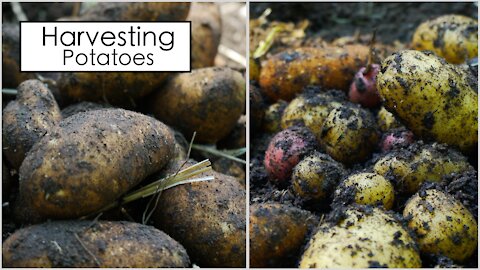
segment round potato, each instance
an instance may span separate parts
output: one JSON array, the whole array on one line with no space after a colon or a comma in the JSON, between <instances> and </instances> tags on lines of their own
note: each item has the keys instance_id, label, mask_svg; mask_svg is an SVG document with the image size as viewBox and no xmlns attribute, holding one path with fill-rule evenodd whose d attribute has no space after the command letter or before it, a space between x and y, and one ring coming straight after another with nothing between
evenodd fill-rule
<instances>
[{"instance_id":1,"label":"round potato","mask_svg":"<svg viewBox=\"0 0 480 270\"><path fill-rule=\"evenodd\" d=\"M182 246L166 234L152 227L131 222L83 221L56 221L35 225L18 230L3 243L3 267L40 268L47 268L58 267L63 268L72 267L77 268L82 267L95 268L93 267L111 268L118 267L123 268L132 267L137 268L160 267L188 267L190 263L188 255Z\"/></svg>"},{"instance_id":2,"label":"round potato","mask_svg":"<svg viewBox=\"0 0 480 270\"><path fill-rule=\"evenodd\" d=\"M408 225L417 235L421 250L423 252L442 254L456 261L463 261L471 256L477 248L478 234L478 229L476 221L472 214L459 202L449 195L439 190L432 189L424 191L421 191L413 196L406 204L403 214L408 220Z\"/></svg>"},{"instance_id":3,"label":"round potato","mask_svg":"<svg viewBox=\"0 0 480 270\"><path fill-rule=\"evenodd\" d=\"M243 77L240 73L229 68L220 68L215 67L194 70L190 73L179 74L171 78L152 98L150 107L155 116L162 121L177 128L189 139L196 130L196 141L203 143L214 143L223 138L234 128L238 118L240 117L244 109L246 97L245 86L245 81Z\"/></svg>"},{"instance_id":4,"label":"round potato","mask_svg":"<svg viewBox=\"0 0 480 270\"><path fill-rule=\"evenodd\" d=\"M289 206L278 203L263 203L261 204L252 204L250 207L250 267L256 268L267 267L293 267L292 262L296 260L301 247L306 241L306 236L310 229L317 221L315 217L309 212L293 206Z\"/></svg>"},{"instance_id":5,"label":"round potato","mask_svg":"<svg viewBox=\"0 0 480 270\"><path fill-rule=\"evenodd\" d=\"M292 175L292 183L295 194L305 200L322 201L330 197L335 188L346 173L343 165L337 162L327 155L318 152L314 152L303 159L294 167Z\"/></svg>"},{"instance_id":6,"label":"round potato","mask_svg":"<svg viewBox=\"0 0 480 270\"><path fill-rule=\"evenodd\" d=\"M458 64L463 63L470 58L478 56L478 24L477 19L470 18L462 15L445 15L435 19L424 22L417 28L413 36L412 44L412 48L418 50L429 50L444 58L451 63Z\"/></svg>"},{"instance_id":7,"label":"round potato","mask_svg":"<svg viewBox=\"0 0 480 270\"><path fill-rule=\"evenodd\" d=\"M428 139L458 147L464 152L472 151L477 149L478 138L477 134L478 128L478 121L477 117L478 109L477 78L468 71L454 65L447 63L442 59L428 52L406 50L394 54L383 61L381 71L377 77L377 88L384 101L384 106L400 118L403 123L418 137Z\"/></svg>"},{"instance_id":8,"label":"round potato","mask_svg":"<svg viewBox=\"0 0 480 270\"><path fill-rule=\"evenodd\" d=\"M31 150L20 168L19 200L26 207L18 209L23 212L33 212L40 218L50 218L59 219L79 217L96 211L119 198L123 194L151 174L162 168L173 155L174 143L173 135L167 126L152 118L141 114L120 109L103 109L76 114L60 122L59 126L41 139Z\"/></svg>"},{"instance_id":9,"label":"round potato","mask_svg":"<svg viewBox=\"0 0 480 270\"><path fill-rule=\"evenodd\" d=\"M29 80L22 83L18 86L18 93L16 99L8 104L3 111L2 120L2 134L3 152L6 159L12 167L17 170L21 165L27 153L37 141L39 141L44 135L52 130L60 121L62 117L58 105L49 89L41 82L37 80Z\"/></svg>"},{"instance_id":10,"label":"round potato","mask_svg":"<svg viewBox=\"0 0 480 270\"><path fill-rule=\"evenodd\" d=\"M417 268L421 267L421 261L414 241L409 234L393 216L377 208L350 208L345 211L344 216L335 226L328 224L321 225L318 231L311 239L300 261L299 268L365 268L369 267L396 268Z\"/></svg>"},{"instance_id":11,"label":"round potato","mask_svg":"<svg viewBox=\"0 0 480 270\"><path fill-rule=\"evenodd\" d=\"M281 99L288 101L295 97L295 95L301 92L306 85L317 85L322 87L322 89L330 89L347 90L355 74L361 66L365 65L367 61L369 50L367 46L359 45L347 45L343 47L335 47L315 48L305 47L287 50L271 57L263 63L260 73L259 82L264 95L274 101Z\"/></svg>"},{"instance_id":12,"label":"round potato","mask_svg":"<svg viewBox=\"0 0 480 270\"><path fill-rule=\"evenodd\" d=\"M187 250L193 262L202 267L233 267L240 268L245 267L246 232L245 209L245 191L238 181L232 177L215 172L213 174L215 179L207 182L197 182L176 186L162 192L153 217L156 226L180 242Z\"/></svg>"}]
</instances>

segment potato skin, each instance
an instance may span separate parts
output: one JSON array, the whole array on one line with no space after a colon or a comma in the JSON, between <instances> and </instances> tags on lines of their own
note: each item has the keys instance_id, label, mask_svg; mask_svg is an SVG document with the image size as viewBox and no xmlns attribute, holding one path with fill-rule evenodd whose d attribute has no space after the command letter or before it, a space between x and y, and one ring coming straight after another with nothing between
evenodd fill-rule
<instances>
[{"instance_id":1,"label":"potato skin","mask_svg":"<svg viewBox=\"0 0 480 270\"><path fill-rule=\"evenodd\" d=\"M363 65L367 62L369 48L362 45L347 45L343 47L335 47L315 48L305 47L287 50L271 57L263 63L260 73L259 82L264 95L274 101L281 99L288 101L295 97L306 85L316 85L320 86L324 89L330 89L347 90L356 72Z\"/></svg>"},{"instance_id":2,"label":"potato skin","mask_svg":"<svg viewBox=\"0 0 480 270\"><path fill-rule=\"evenodd\" d=\"M92 223L92 221L58 221L35 225L18 230L3 243L3 267L87 267L91 268L98 267L134 267L138 268L155 267L187 267L191 264L184 248L173 239L163 232L152 227L131 222L115 222L101 221ZM93 257L97 259L98 265Z\"/></svg>"},{"instance_id":3,"label":"potato skin","mask_svg":"<svg viewBox=\"0 0 480 270\"><path fill-rule=\"evenodd\" d=\"M381 72L377 75L377 88L384 101L384 106L391 112L398 116L407 127L418 137L428 139L458 147L464 152L473 151L478 143L477 133L478 129L478 121L477 117L478 109L477 78L468 71L456 66L447 63L442 59L430 53L410 50L406 50L397 53L383 60Z\"/></svg>"},{"instance_id":4,"label":"potato skin","mask_svg":"<svg viewBox=\"0 0 480 270\"><path fill-rule=\"evenodd\" d=\"M242 114L246 98L245 81L243 77L240 73L229 68L222 68L212 67L194 70L190 73L178 74L171 78L152 98L150 107L156 118L180 130L186 138L190 138L195 130L196 132L196 142L205 143L214 143L223 138L234 128L237 120Z\"/></svg>"},{"instance_id":5,"label":"potato skin","mask_svg":"<svg viewBox=\"0 0 480 270\"><path fill-rule=\"evenodd\" d=\"M105 109L76 114L62 121L59 126L39 141L30 151L20 169L20 178L19 199L31 210L41 217L58 219L79 217L91 213L112 202L149 175L161 169L173 155L174 140L173 135L164 124L150 117L137 113L120 109Z\"/></svg>"},{"instance_id":6,"label":"potato skin","mask_svg":"<svg viewBox=\"0 0 480 270\"><path fill-rule=\"evenodd\" d=\"M477 248L478 234L478 229L476 221L472 214L457 200L443 192L435 189L429 189L431 190L421 191L413 196L407 203L404 210L403 214L408 220L408 226L416 232L422 253L423 252L442 254L456 261L463 261L471 256Z\"/></svg>"},{"instance_id":7,"label":"potato skin","mask_svg":"<svg viewBox=\"0 0 480 270\"><path fill-rule=\"evenodd\" d=\"M387 110L382 106L378 112L377 115L377 124L379 128L382 132L386 132L390 130L395 128L399 128L402 126L400 122L396 119L394 115Z\"/></svg>"},{"instance_id":8,"label":"potato skin","mask_svg":"<svg viewBox=\"0 0 480 270\"><path fill-rule=\"evenodd\" d=\"M293 206L284 205L279 203L262 203L260 204L252 204L250 207L250 267L256 268L267 267L292 267L295 265L289 265L298 257L300 249L303 244L308 233L317 220L314 215L309 212Z\"/></svg>"},{"instance_id":9,"label":"potato skin","mask_svg":"<svg viewBox=\"0 0 480 270\"><path fill-rule=\"evenodd\" d=\"M345 211L345 217L334 226L327 224L321 225L318 231L311 239L300 261L299 268L365 268L370 267L409 268L417 268L421 267L420 257L416 248L415 243L408 233L395 218L378 208L350 208Z\"/></svg>"},{"instance_id":10,"label":"potato skin","mask_svg":"<svg viewBox=\"0 0 480 270\"><path fill-rule=\"evenodd\" d=\"M432 51L439 56L444 58L449 62L455 64L463 63L470 58L478 56L478 23L475 19L460 15L445 15L435 19L424 22L417 28L413 36L412 44L412 48L418 50L428 50Z\"/></svg>"},{"instance_id":11,"label":"potato skin","mask_svg":"<svg viewBox=\"0 0 480 270\"><path fill-rule=\"evenodd\" d=\"M384 208L388 210L392 208L394 202L395 194L394 186L387 180L383 176L373 173L358 173L350 176L341 184L339 188L336 192L336 194L343 189L347 189L349 187L353 187L355 190L355 197L354 201L358 204L369 205L374 205L381 204Z\"/></svg>"},{"instance_id":12,"label":"potato skin","mask_svg":"<svg viewBox=\"0 0 480 270\"><path fill-rule=\"evenodd\" d=\"M193 262L202 267L234 267L238 268L245 267L246 222L245 217L245 191L235 178L215 172L213 171L214 181L191 183L177 186L167 190L163 191L153 217L156 226L180 242L187 250Z\"/></svg>"},{"instance_id":13,"label":"potato skin","mask_svg":"<svg viewBox=\"0 0 480 270\"><path fill-rule=\"evenodd\" d=\"M39 141L44 135L52 130L61 121L61 114L58 105L49 89L44 84L37 80L28 80L19 85L16 100L10 102L3 111L2 120L2 134L3 152L8 162L14 169L18 170L27 153L37 141Z\"/></svg>"},{"instance_id":14,"label":"potato skin","mask_svg":"<svg viewBox=\"0 0 480 270\"><path fill-rule=\"evenodd\" d=\"M92 6L80 15L81 20L90 21L183 21L188 15L191 3L187 2L138 2L132 3L110 2L101 2Z\"/></svg>"},{"instance_id":15,"label":"potato skin","mask_svg":"<svg viewBox=\"0 0 480 270\"><path fill-rule=\"evenodd\" d=\"M111 106L107 104L90 102L78 102L80 103L73 104L66 107L61 110L62 118L66 118L77 113L100 109L111 108Z\"/></svg>"}]
</instances>

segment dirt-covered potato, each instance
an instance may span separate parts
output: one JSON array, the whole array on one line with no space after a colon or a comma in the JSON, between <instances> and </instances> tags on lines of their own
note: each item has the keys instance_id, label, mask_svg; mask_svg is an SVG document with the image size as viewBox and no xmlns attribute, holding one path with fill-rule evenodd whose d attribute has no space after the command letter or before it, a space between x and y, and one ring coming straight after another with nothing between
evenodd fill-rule
<instances>
[{"instance_id":1,"label":"dirt-covered potato","mask_svg":"<svg viewBox=\"0 0 480 270\"><path fill-rule=\"evenodd\" d=\"M394 180L399 191L407 193L415 193L425 181L437 182L441 181L442 177L451 173L460 173L466 171L471 170L472 166L468 163L467 158L462 155L458 152L445 146L436 143L429 145L424 145L419 142L412 145L407 149L399 149L391 152L377 161L373 168L374 172L383 176L390 177Z\"/></svg>"},{"instance_id":2,"label":"dirt-covered potato","mask_svg":"<svg viewBox=\"0 0 480 270\"><path fill-rule=\"evenodd\" d=\"M303 159L294 167L292 175L292 184L295 194L305 200L322 201L330 197L335 188L346 173L343 165L337 162L327 155L318 152L314 152Z\"/></svg>"},{"instance_id":3,"label":"dirt-covered potato","mask_svg":"<svg viewBox=\"0 0 480 270\"><path fill-rule=\"evenodd\" d=\"M322 127L322 131L320 135L320 143L327 153L336 160L348 165L355 163L364 161L369 158L379 140L379 135L374 116L368 110L353 106L344 106L331 110L324 122Z\"/></svg>"},{"instance_id":4,"label":"dirt-covered potato","mask_svg":"<svg viewBox=\"0 0 480 270\"><path fill-rule=\"evenodd\" d=\"M377 124L379 128L382 132L385 132L392 129L401 127L401 123L397 120L393 114L388 111L382 106L380 110L378 111L377 116Z\"/></svg>"},{"instance_id":5,"label":"dirt-covered potato","mask_svg":"<svg viewBox=\"0 0 480 270\"><path fill-rule=\"evenodd\" d=\"M407 203L403 213L404 217L408 219L408 225L417 235L421 251L431 253L442 254L456 261L462 261L470 257L477 248L478 234L477 222L471 213L458 201L451 196L441 191L434 189L421 191L413 196Z\"/></svg>"},{"instance_id":6,"label":"dirt-covered potato","mask_svg":"<svg viewBox=\"0 0 480 270\"><path fill-rule=\"evenodd\" d=\"M285 109L281 121L281 127L284 129L297 124L305 125L316 137L319 142L322 131L322 126L329 113L332 109L341 107L343 102L345 101L345 95L341 92L337 91L321 92L317 91L320 89L311 87L304 90L303 94L291 101Z\"/></svg>"},{"instance_id":7,"label":"dirt-covered potato","mask_svg":"<svg viewBox=\"0 0 480 270\"><path fill-rule=\"evenodd\" d=\"M34 74L30 73L20 72L20 35L19 24L9 23L3 23L2 28L2 87L7 88L14 88L24 81L30 79L34 79Z\"/></svg>"},{"instance_id":8,"label":"dirt-covered potato","mask_svg":"<svg viewBox=\"0 0 480 270\"><path fill-rule=\"evenodd\" d=\"M190 12L185 21L192 21L191 28L192 33L191 42L192 46L191 51L192 60L191 64L193 69L213 66L220 41L222 29L222 24L219 7L217 3L201 2L194 3L191 4Z\"/></svg>"},{"instance_id":9,"label":"dirt-covered potato","mask_svg":"<svg viewBox=\"0 0 480 270\"><path fill-rule=\"evenodd\" d=\"M472 151L477 149L478 135L478 121L477 117L478 109L477 78L469 71L448 63L431 53L411 50L406 50L397 53L383 60L381 72L377 75L377 88L384 101L384 106L400 118L405 125L417 136L426 139L434 139L435 141L459 147L464 152Z\"/></svg>"},{"instance_id":10,"label":"dirt-covered potato","mask_svg":"<svg viewBox=\"0 0 480 270\"><path fill-rule=\"evenodd\" d=\"M445 58L448 62L456 64L464 63L465 61L478 55L478 24L477 19L470 18L462 15L445 15L435 19L424 22L417 28L413 36L412 47L417 50L428 50L432 51L439 56Z\"/></svg>"},{"instance_id":11,"label":"dirt-covered potato","mask_svg":"<svg viewBox=\"0 0 480 270\"><path fill-rule=\"evenodd\" d=\"M214 180L180 185L167 190L163 191L154 214L155 226L164 231L185 246L192 261L202 267L245 267L246 232L245 209L245 191L238 181L232 177L215 172L213 172Z\"/></svg>"},{"instance_id":12,"label":"dirt-covered potato","mask_svg":"<svg viewBox=\"0 0 480 270\"><path fill-rule=\"evenodd\" d=\"M288 103L282 100L280 100L273 104L272 104L267 108L266 109L264 114L263 125L262 127L265 132L271 133L275 133L279 132L283 129L281 125L281 122L282 116L288 104Z\"/></svg>"},{"instance_id":13,"label":"dirt-covered potato","mask_svg":"<svg viewBox=\"0 0 480 270\"><path fill-rule=\"evenodd\" d=\"M214 67L194 70L190 73L179 74L171 78L152 98L150 106L151 110L157 118L178 129L189 139L196 130L196 141L203 143L214 143L226 136L234 127L238 119L241 115L245 106L246 92L245 80L240 73L229 68L223 68Z\"/></svg>"},{"instance_id":14,"label":"dirt-covered potato","mask_svg":"<svg viewBox=\"0 0 480 270\"><path fill-rule=\"evenodd\" d=\"M296 207L277 203L262 203L260 204L252 204L250 207L250 267L256 268L265 267L294 267L293 263L298 258L301 246L306 242L306 236L313 225L316 225L317 220L314 215L309 212Z\"/></svg>"},{"instance_id":15,"label":"dirt-covered potato","mask_svg":"<svg viewBox=\"0 0 480 270\"><path fill-rule=\"evenodd\" d=\"M369 51L368 47L361 45L347 45L343 47L312 48L306 47L288 50L277 54L269 58L262 65L259 82L264 95L275 101L281 99L289 101L307 85L317 85L325 89L330 89L347 90L355 74L361 66L366 64Z\"/></svg>"},{"instance_id":16,"label":"dirt-covered potato","mask_svg":"<svg viewBox=\"0 0 480 270\"><path fill-rule=\"evenodd\" d=\"M110 268L118 267L122 268L131 267L137 268L160 267L189 267L190 261L186 251L179 243L163 232L153 227L131 222L85 221L56 221L35 225L18 230L3 243L3 267L10 267L35 268L44 267L48 268L57 267L63 268L72 267L78 268L83 267L93 268L97 267Z\"/></svg>"},{"instance_id":17,"label":"dirt-covered potato","mask_svg":"<svg viewBox=\"0 0 480 270\"><path fill-rule=\"evenodd\" d=\"M233 160L225 158L221 158L216 160L212 163L212 168L216 171L221 173L224 174L235 177L242 186L245 187L246 183L245 184L246 178L245 165Z\"/></svg>"},{"instance_id":18,"label":"dirt-covered potato","mask_svg":"<svg viewBox=\"0 0 480 270\"><path fill-rule=\"evenodd\" d=\"M167 126L153 118L137 113L120 109L103 109L76 114L60 122L59 126L42 138L30 151L20 169L19 201L25 207L19 209L28 221L30 213L41 218L54 218L59 219L77 217L91 213L112 202L149 175L161 169L173 155L174 141L173 135Z\"/></svg>"},{"instance_id":19,"label":"dirt-covered potato","mask_svg":"<svg viewBox=\"0 0 480 270\"><path fill-rule=\"evenodd\" d=\"M395 197L395 193L394 186L386 179L382 176L374 173L358 173L350 176L344 180L335 192L335 196L341 196L346 192L354 196L353 201L358 204L367 205L382 205L387 210L392 208Z\"/></svg>"},{"instance_id":20,"label":"dirt-covered potato","mask_svg":"<svg viewBox=\"0 0 480 270\"><path fill-rule=\"evenodd\" d=\"M111 108L111 105L102 103L86 102L78 102L80 103L73 104L66 107L61 110L62 117L65 118L77 113L100 109Z\"/></svg>"},{"instance_id":21,"label":"dirt-covered potato","mask_svg":"<svg viewBox=\"0 0 480 270\"><path fill-rule=\"evenodd\" d=\"M417 268L421 267L421 261L414 241L409 234L393 216L377 208L351 208L346 210L343 218L340 219L336 225L326 224L320 226L317 233L312 237L303 254L299 266L301 268L366 268L370 267L395 268Z\"/></svg>"},{"instance_id":22,"label":"dirt-covered potato","mask_svg":"<svg viewBox=\"0 0 480 270\"><path fill-rule=\"evenodd\" d=\"M3 152L7 161L14 169L18 170L27 153L37 141L54 128L60 121L62 117L58 105L49 89L44 84L37 80L27 80L18 86L16 100L10 102L3 111L2 120L2 136Z\"/></svg>"},{"instance_id":23,"label":"dirt-covered potato","mask_svg":"<svg viewBox=\"0 0 480 270\"><path fill-rule=\"evenodd\" d=\"M246 117L247 116L243 115L237 120L237 122L235 126L231 132L224 138L217 143L217 148L222 149L236 149L246 147L246 125L247 125L246 121Z\"/></svg>"}]
</instances>

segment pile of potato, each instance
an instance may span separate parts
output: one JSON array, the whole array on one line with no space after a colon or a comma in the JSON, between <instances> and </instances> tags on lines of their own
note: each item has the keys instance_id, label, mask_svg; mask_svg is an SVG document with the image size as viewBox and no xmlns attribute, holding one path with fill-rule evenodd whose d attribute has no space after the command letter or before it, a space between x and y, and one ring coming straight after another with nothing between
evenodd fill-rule
<instances>
[{"instance_id":1,"label":"pile of potato","mask_svg":"<svg viewBox=\"0 0 480 270\"><path fill-rule=\"evenodd\" d=\"M377 43L370 47L364 41L346 37L328 42L308 35L295 43L285 44L282 39L274 40L269 52L249 60L255 67L250 75L250 90L252 141L250 216L250 267L336 268L465 266L476 267L478 224L478 183L477 179L478 111L477 75L467 63L478 54L478 20L457 15L448 15L425 22L416 29L411 44L404 44L402 48ZM270 31L269 22L265 21L250 31L255 38L262 31ZM386 53L371 54L375 47ZM251 54L258 48L250 48Z\"/></svg>"},{"instance_id":2,"label":"pile of potato","mask_svg":"<svg viewBox=\"0 0 480 270\"><path fill-rule=\"evenodd\" d=\"M64 17L59 20L84 20L155 21L192 20L192 72L183 74L155 73L80 73L43 74L50 79L43 81L36 80L33 73L18 73L18 28L4 25L3 38L3 87L17 88L16 98L3 106L2 141L3 145L2 176L4 211L4 229L14 224L14 231L3 231L3 267L189 267L196 265L203 267L244 267L246 253L245 168L238 164L215 158L213 166L236 177L214 171L204 173L197 177L213 176L214 180L183 184L164 190L147 212L148 197L97 215L105 207L121 199L125 194L198 162L187 156L188 146L185 142L196 132L195 143L224 148L245 148L245 103L246 95L244 73L230 68L214 66L222 31L219 5L212 3L101 3L90 5L75 17ZM147 224L141 224L144 212L153 216ZM191 155L203 159L201 151Z\"/></svg>"}]
</instances>

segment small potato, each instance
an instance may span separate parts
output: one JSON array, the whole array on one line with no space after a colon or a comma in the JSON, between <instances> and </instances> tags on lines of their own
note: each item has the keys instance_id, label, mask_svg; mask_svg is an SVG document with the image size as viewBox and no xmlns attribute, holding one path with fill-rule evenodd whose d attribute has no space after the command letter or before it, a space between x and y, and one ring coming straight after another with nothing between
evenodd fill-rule
<instances>
[{"instance_id":1,"label":"small potato","mask_svg":"<svg viewBox=\"0 0 480 270\"><path fill-rule=\"evenodd\" d=\"M325 89L330 89L347 90L356 72L361 67L366 64L369 51L368 46L358 45L347 45L343 47L336 47L314 48L306 47L288 50L277 54L271 57L263 63L260 75L259 82L264 95L274 101L281 99L288 101L295 97L306 85L317 85Z\"/></svg>"},{"instance_id":2,"label":"small potato","mask_svg":"<svg viewBox=\"0 0 480 270\"><path fill-rule=\"evenodd\" d=\"M400 128L402 126L400 122L396 119L394 115L388 111L382 106L380 110L378 111L377 116L377 124L380 130L383 132L396 128Z\"/></svg>"},{"instance_id":3,"label":"small potato","mask_svg":"<svg viewBox=\"0 0 480 270\"><path fill-rule=\"evenodd\" d=\"M329 113L322 126L322 132L320 136L320 143L327 153L336 160L348 165L364 161L369 158L379 140L379 136L373 115L368 111L359 107L351 106L345 106L334 109Z\"/></svg>"},{"instance_id":4,"label":"small potato","mask_svg":"<svg viewBox=\"0 0 480 270\"><path fill-rule=\"evenodd\" d=\"M245 187L246 183L245 184L246 178L245 165L243 165L237 162L230 159L225 158L221 158L216 160L212 163L212 167L214 170L223 174L235 177L242 186Z\"/></svg>"},{"instance_id":5,"label":"small potato","mask_svg":"<svg viewBox=\"0 0 480 270\"><path fill-rule=\"evenodd\" d=\"M400 129L394 129L388 132L384 133L380 142L380 149L384 152L388 152L396 148L403 148L407 147L414 142L414 136L412 132L403 128L398 128Z\"/></svg>"},{"instance_id":6,"label":"small potato","mask_svg":"<svg viewBox=\"0 0 480 270\"><path fill-rule=\"evenodd\" d=\"M245 209L245 189L232 177L214 172L215 179L207 182L199 182L180 185L163 191L153 216L156 226L179 241L187 250L193 262L202 267L233 267L240 268L245 267L246 232Z\"/></svg>"},{"instance_id":7,"label":"small potato","mask_svg":"<svg viewBox=\"0 0 480 270\"><path fill-rule=\"evenodd\" d=\"M343 218L335 225L325 224L320 226L317 233L311 238L303 254L299 264L299 268L364 268L371 267L394 268L417 268L421 267L421 261L414 241L409 234L395 218L391 215L378 208L373 208L365 207L349 208L342 214Z\"/></svg>"},{"instance_id":8,"label":"small potato","mask_svg":"<svg viewBox=\"0 0 480 270\"><path fill-rule=\"evenodd\" d=\"M432 139L438 142L458 147L464 152L469 152L477 149L478 138L477 134L478 128L478 121L477 117L478 109L477 78L471 72L454 65L447 63L442 59L430 53L410 50L406 50L397 53L383 60L381 72L377 75L377 88L384 101L385 108L392 112L417 136L427 140Z\"/></svg>"},{"instance_id":9,"label":"small potato","mask_svg":"<svg viewBox=\"0 0 480 270\"><path fill-rule=\"evenodd\" d=\"M111 106L107 104L90 102L81 102L74 104L66 107L61 110L62 117L65 118L77 113L100 109L111 108Z\"/></svg>"},{"instance_id":10,"label":"small potato","mask_svg":"<svg viewBox=\"0 0 480 270\"><path fill-rule=\"evenodd\" d=\"M185 249L168 235L152 227L131 222L85 221L55 221L32 226L18 230L3 243L3 267L40 268L47 268L58 267L63 268L72 267L76 268L85 267L119 268L176 267L189 267L190 261Z\"/></svg>"},{"instance_id":11,"label":"small potato","mask_svg":"<svg viewBox=\"0 0 480 270\"><path fill-rule=\"evenodd\" d=\"M282 116L288 104L288 103L282 100L280 100L275 103L271 105L266 109L263 124L263 129L265 132L272 133L276 133L280 132L283 128L282 129L281 122Z\"/></svg>"},{"instance_id":12,"label":"small potato","mask_svg":"<svg viewBox=\"0 0 480 270\"><path fill-rule=\"evenodd\" d=\"M343 165L337 162L327 155L315 152L306 157L297 164L293 170L292 177L293 191L294 189L295 194L305 200L312 200L318 202L323 201L330 197L335 188L346 173Z\"/></svg>"},{"instance_id":13,"label":"small potato","mask_svg":"<svg viewBox=\"0 0 480 270\"><path fill-rule=\"evenodd\" d=\"M191 5L190 12L185 21L192 21L191 28L191 42L192 46L191 51L192 60L191 64L193 69L214 66L214 62L220 42L222 29L222 21L219 6L217 3L199 2L193 2Z\"/></svg>"},{"instance_id":14,"label":"small potato","mask_svg":"<svg viewBox=\"0 0 480 270\"><path fill-rule=\"evenodd\" d=\"M245 81L242 74L229 68L220 68L214 67L194 70L190 73L185 73L176 75L169 80L152 98L150 107L156 118L178 129L189 139L196 130L196 141L202 143L215 143L226 136L234 128L238 118L240 117L244 109L246 97L245 87Z\"/></svg>"},{"instance_id":15,"label":"small potato","mask_svg":"<svg viewBox=\"0 0 480 270\"><path fill-rule=\"evenodd\" d=\"M31 150L20 168L19 201L25 205L24 212L33 212L40 218L51 218L55 219L76 218L96 211L119 198L123 194L151 174L162 168L173 157L174 138L168 127L153 118L137 113L120 109L103 109L76 114L60 122L59 126L42 138Z\"/></svg>"},{"instance_id":16,"label":"small potato","mask_svg":"<svg viewBox=\"0 0 480 270\"><path fill-rule=\"evenodd\" d=\"M316 224L316 218L309 212L293 206L289 206L278 203L264 203L260 204L251 204L250 209L250 267L256 268L271 267L294 267L293 263L297 258L299 254L301 246L306 242L306 237L312 226Z\"/></svg>"},{"instance_id":17,"label":"small potato","mask_svg":"<svg viewBox=\"0 0 480 270\"><path fill-rule=\"evenodd\" d=\"M395 194L394 188L392 184L382 176L374 173L360 173L349 176L336 191L336 196L340 195L342 191L346 191L350 186L354 192L354 202L358 204L367 205L376 205L381 204L384 208L388 210L392 208L394 202Z\"/></svg>"},{"instance_id":18,"label":"small potato","mask_svg":"<svg viewBox=\"0 0 480 270\"><path fill-rule=\"evenodd\" d=\"M435 144L427 145L423 145L420 143L415 143L407 149L399 149L388 154L376 162L373 169L375 173L385 176L391 176L394 180L399 191L411 194L416 192L425 181L440 182L442 177L451 173L459 173L473 169L465 157L456 151L448 148L444 145Z\"/></svg>"},{"instance_id":19,"label":"small potato","mask_svg":"<svg viewBox=\"0 0 480 270\"><path fill-rule=\"evenodd\" d=\"M293 126L276 134L271 140L265 154L264 164L266 170L270 176L271 180L276 182L277 184L282 185L286 184L291 175L293 168L301 159L305 155L312 151L316 145L315 139L312 133L307 129L303 127Z\"/></svg>"},{"instance_id":20,"label":"small potato","mask_svg":"<svg viewBox=\"0 0 480 270\"><path fill-rule=\"evenodd\" d=\"M49 89L41 82L37 80L29 80L22 83L18 86L18 93L15 101L10 102L3 111L2 120L2 134L3 152L6 159L13 168L18 170L28 152L36 142L40 140L44 135L52 130L60 121L62 117L58 105Z\"/></svg>"},{"instance_id":21,"label":"small potato","mask_svg":"<svg viewBox=\"0 0 480 270\"><path fill-rule=\"evenodd\" d=\"M417 28L413 36L412 44L412 48L418 50L428 50L432 51L439 56L445 58L448 62L456 64L464 63L465 61L478 55L478 24L477 19L475 19L460 15L446 15L424 22Z\"/></svg>"},{"instance_id":22,"label":"small potato","mask_svg":"<svg viewBox=\"0 0 480 270\"><path fill-rule=\"evenodd\" d=\"M478 229L476 221L472 214L459 202L449 195L439 190L431 189L425 191L421 191L413 196L407 203L403 213L404 217L408 219L408 225L417 235L421 250L423 252L438 254L442 254L456 261L462 262L471 256L477 248L478 234Z\"/></svg>"}]
</instances>

